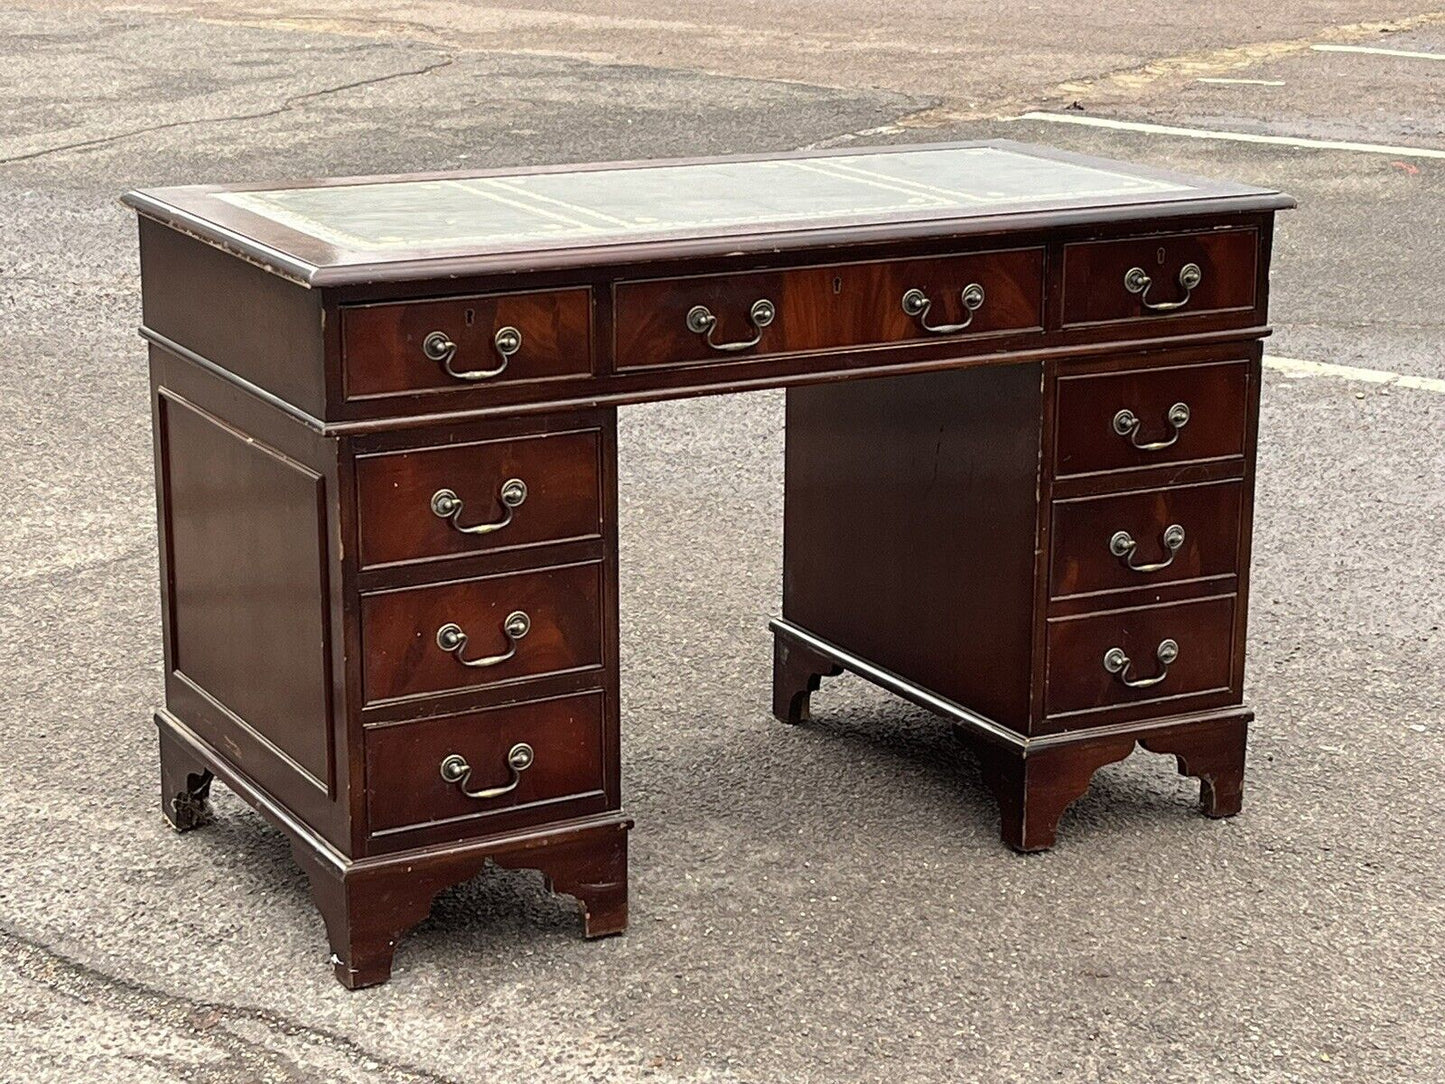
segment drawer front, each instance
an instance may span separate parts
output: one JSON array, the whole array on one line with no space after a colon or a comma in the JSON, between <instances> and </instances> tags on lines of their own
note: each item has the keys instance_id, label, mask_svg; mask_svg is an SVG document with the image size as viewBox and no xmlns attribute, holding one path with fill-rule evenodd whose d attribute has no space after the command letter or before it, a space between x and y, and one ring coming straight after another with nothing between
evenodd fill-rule
<instances>
[{"instance_id":1,"label":"drawer front","mask_svg":"<svg viewBox=\"0 0 1445 1084\"><path fill-rule=\"evenodd\" d=\"M1063 322L1065 327L1121 321L1152 321L1229 312L1252 313L1256 303L1258 232L1252 228L1155 236L1125 240L1075 243L1064 247Z\"/></svg>"},{"instance_id":2,"label":"drawer front","mask_svg":"<svg viewBox=\"0 0 1445 1084\"><path fill-rule=\"evenodd\" d=\"M602 528L601 432L587 431L479 442L358 457L356 467L361 562L369 566L509 549L563 540L600 537Z\"/></svg>"},{"instance_id":3,"label":"drawer front","mask_svg":"<svg viewBox=\"0 0 1445 1084\"><path fill-rule=\"evenodd\" d=\"M772 272L717 275L623 283L616 287L616 365L621 370L736 360L782 353L940 339L966 340L974 336L1039 329L1042 325L1043 249L1036 248L935 258L833 265ZM966 324L956 332L934 333L924 327ZM760 301L771 308L755 319ZM699 306L714 320L694 315ZM909 310L903 300L912 291Z\"/></svg>"},{"instance_id":4,"label":"drawer front","mask_svg":"<svg viewBox=\"0 0 1445 1084\"><path fill-rule=\"evenodd\" d=\"M1158 606L1129 609L1049 621L1045 713L1049 716L1230 689L1233 677L1233 631L1235 599L1232 595ZM1176 644L1177 653L1170 659L1166 643Z\"/></svg>"},{"instance_id":5,"label":"drawer front","mask_svg":"<svg viewBox=\"0 0 1445 1084\"><path fill-rule=\"evenodd\" d=\"M602 665L600 604L603 573L602 562L589 562L537 571L476 578L438 585L372 593L363 596L364 687L366 703L454 691ZM480 660L494 660L486 665L473 665Z\"/></svg>"},{"instance_id":6,"label":"drawer front","mask_svg":"<svg viewBox=\"0 0 1445 1084\"><path fill-rule=\"evenodd\" d=\"M1128 370L1123 372L1061 377L1057 385L1056 475L1067 475L1152 466L1160 464L1243 455L1249 403L1249 362L1242 362Z\"/></svg>"},{"instance_id":7,"label":"drawer front","mask_svg":"<svg viewBox=\"0 0 1445 1084\"><path fill-rule=\"evenodd\" d=\"M419 392L446 391L591 375L590 327L591 301L588 288L346 307L340 312L346 397L351 400Z\"/></svg>"},{"instance_id":8,"label":"drawer front","mask_svg":"<svg viewBox=\"0 0 1445 1084\"><path fill-rule=\"evenodd\" d=\"M1051 594L1055 597L1101 591L1142 588L1169 582L1236 573L1243 483L1237 481L1153 490L1054 502L1051 541Z\"/></svg>"},{"instance_id":9,"label":"drawer front","mask_svg":"<svg viewBox=\"0 0 1445 1084\"><path fill-rule=\"evenodd\" d=\"M477 820L533 812L538 820L556 818L560 804L590 800L601 808L606 808L605 731L602 693L590 693L469 714L369 729L366 734L367 798L371 834L457 822L475 834Z\"/></svg>"}]
</instances>

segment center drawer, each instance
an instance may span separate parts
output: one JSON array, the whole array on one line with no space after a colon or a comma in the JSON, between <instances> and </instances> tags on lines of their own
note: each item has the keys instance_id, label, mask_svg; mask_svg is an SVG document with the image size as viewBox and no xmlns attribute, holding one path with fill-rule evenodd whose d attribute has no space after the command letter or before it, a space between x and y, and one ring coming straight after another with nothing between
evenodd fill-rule
<instances>
[{"instance_id":1,"label":"center drawer","mask_svg":"<svg viewBox=\"0 0 1445 1084\"><path fill-rule=\"evenodd\" d=\"M601 611L603 564L598 560L542 570L474 578L437 585L374 592L362 595L365 703L370 704L414 696L435 694L602 666Z\"/></svg>"},{"instance_id":2,"label":"center drawer","mask_svg":"<svg viewBox=\"0 0 1445 1084\"><path fill-rule=\"evenodd\" d=\"M1041 329L1044 249L1026 248L934 258L830 265L768 272L753 272L618 283L615 289L616 368L624 371L815 350L952 339Z\"/></svg>"}]
</instances>

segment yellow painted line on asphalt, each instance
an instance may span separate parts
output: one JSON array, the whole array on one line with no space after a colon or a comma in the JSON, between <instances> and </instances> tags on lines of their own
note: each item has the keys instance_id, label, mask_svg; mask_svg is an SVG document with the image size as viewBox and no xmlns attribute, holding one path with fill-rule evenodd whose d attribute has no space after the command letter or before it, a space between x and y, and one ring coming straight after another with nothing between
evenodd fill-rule
<instances>
[{"instance_id":1,"label":"yellow painted line on asphalt","mask_svg":"<svg viewBox=\"0 0 1445 1084\"><path fill-rule=\"evenodd\" d=\"M1280 80L1214 77L1201 77L1195 80L1201 83L1219 85L1240 85L1278 87L1285 86L1285 81Z\"/></svg>"},{"instance_id":2,"label":"yellow painted line on asphalt","mask_svg":"<svg viewBox=\"0 0 1445 1084\"><path fill-rule=\"evenodd\" d=\"M1311 47L1313 51L1355 53L1425 60L1445 61L1445 53L1398 50L1377 47L1325 44L1316 44Z\"/></svg>"},{"instance_id":3,"label":"yellow painted line on asphalt","mask_svg":"<svg viewBox=\"0 0 1445 1084\"><path fill-rule=\"evenodd\" d=\"M1445 159L1445 149L1425 148L1222 131L1118 120L1109 118L1033 111L1012 119L1079 125L1114 130L1211 140L1388 155L1399 158Z\"/></svg>"},{"instance_id":4,"label":"yellow painted line on asphalt","mask_svg":"<svg viewBox=\"0 0 1445 1084\"><path fill-rule=\"evenodd\" d=\"M1440 393L1445 393L1445 379L1396 373L1388 371L1310 361L1302 359L1272 355L1266 355L1263 360L1264 367L1292 376L1301 377L1305 376L1329 378L1393 386Z\"/></svg>"}]
</instances>

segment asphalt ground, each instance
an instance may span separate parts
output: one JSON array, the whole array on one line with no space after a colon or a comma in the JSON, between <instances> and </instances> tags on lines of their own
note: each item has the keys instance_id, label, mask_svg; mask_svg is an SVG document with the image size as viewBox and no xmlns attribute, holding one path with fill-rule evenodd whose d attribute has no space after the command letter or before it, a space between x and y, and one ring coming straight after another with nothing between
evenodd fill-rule
<instances>
[{"instance_id":1,"label":"asphalt ground","mask_svg":"<svg viewBox=\"0 0 1445 1084\"><path fill-rule=\"evenodd\" d=\"M1099 5L958 14L940 1L905 15L841 3L836 17L763 3L693 20L680 2L645 9L579 2L568 7L352 3L328 17L300 4L279 13L231 4L44 4L0 10L0 717L0 1079L8 1081L500 1081L1423 1080L1444 1079L1441 824L1445 349L1441 335L1444 158L1307 145L1320 139L1445 152L1445 61L1312 50L1311 41L1445 55L1445 21L1400 5ZM447 893L399 951L391 984L352 995L332 980L323 929L282 837L220 787L214 826L176 838L158 815L152 708L161 693L150 446L133 223L113 201L128 186L993 136L1030 140L1285 188L1302 206L1281 216L1272 287L1276 332L1263 400L1247 697L1256 708L1244 814L1221 823L1194 816L1195 786L1144 752L1105 769L1066 817L1056 851L1024 860L998 845L994 807L944 723L847 677L825 685L810 726L785 729L769 718L767 615L776 611L780 566L782 398L773 392L624 409L621 421L624 791L633 816L632 925L625 937L584 943L575 910L528 873L491 873ZM1075 124L1098 118L1300 142L1256 143ZM1034 110L1070 119L1009 120Z\"/></svg>"}]
</instances>

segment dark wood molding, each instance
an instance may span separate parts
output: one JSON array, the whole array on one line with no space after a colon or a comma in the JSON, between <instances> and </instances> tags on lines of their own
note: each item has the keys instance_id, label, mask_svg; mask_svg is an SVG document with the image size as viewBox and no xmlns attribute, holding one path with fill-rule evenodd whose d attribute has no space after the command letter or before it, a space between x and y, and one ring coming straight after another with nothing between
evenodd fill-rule
<instances>
[{"instance_id":1,"label":"dark wood molding","mask_svg":"<svg viewBox=\"0 0 1445 1084\"><path fill-rule=\"evenodd\" d=\"M1025 853L1044 851L1055 845L1059 821L1067 808L1087 791L1097 768L1126 758L1136 745L1131 737L1083 740L1064 747L1028 751L1023 755L988 743L976 746L984 780L999 803L1002 840L1014 850Z\"/></svg>"},{"instance_id":2,"label":"dark wood molding","mask_svg":"<svg viewBox=\"0 0 1445 1084\"><path fill-rule=\"evenodd\" d=\"M775 631L773 675L773 715L780 721L787 723L799 723L811 719L810 696L819 689L822 678L843 674L843 667L837 661L810 649L801 642L791 637Z\"/></svg>"},{"instance_id":3,"label":"dark wood molding","mask_svg":"<svg viewBox=\"0 0 1445 1084\"><path fill-rule=\"evenodd\" d=\"M1202 810L1209 816L1219 818L1232 816L1241 811L1248 726L1253 713L1243 713L1237 716L1193 727L1168 729L1140 738L1140 746L1152 752L1175 756L1179 774L1199 778Z\"/></svg>"}]
</instances>

